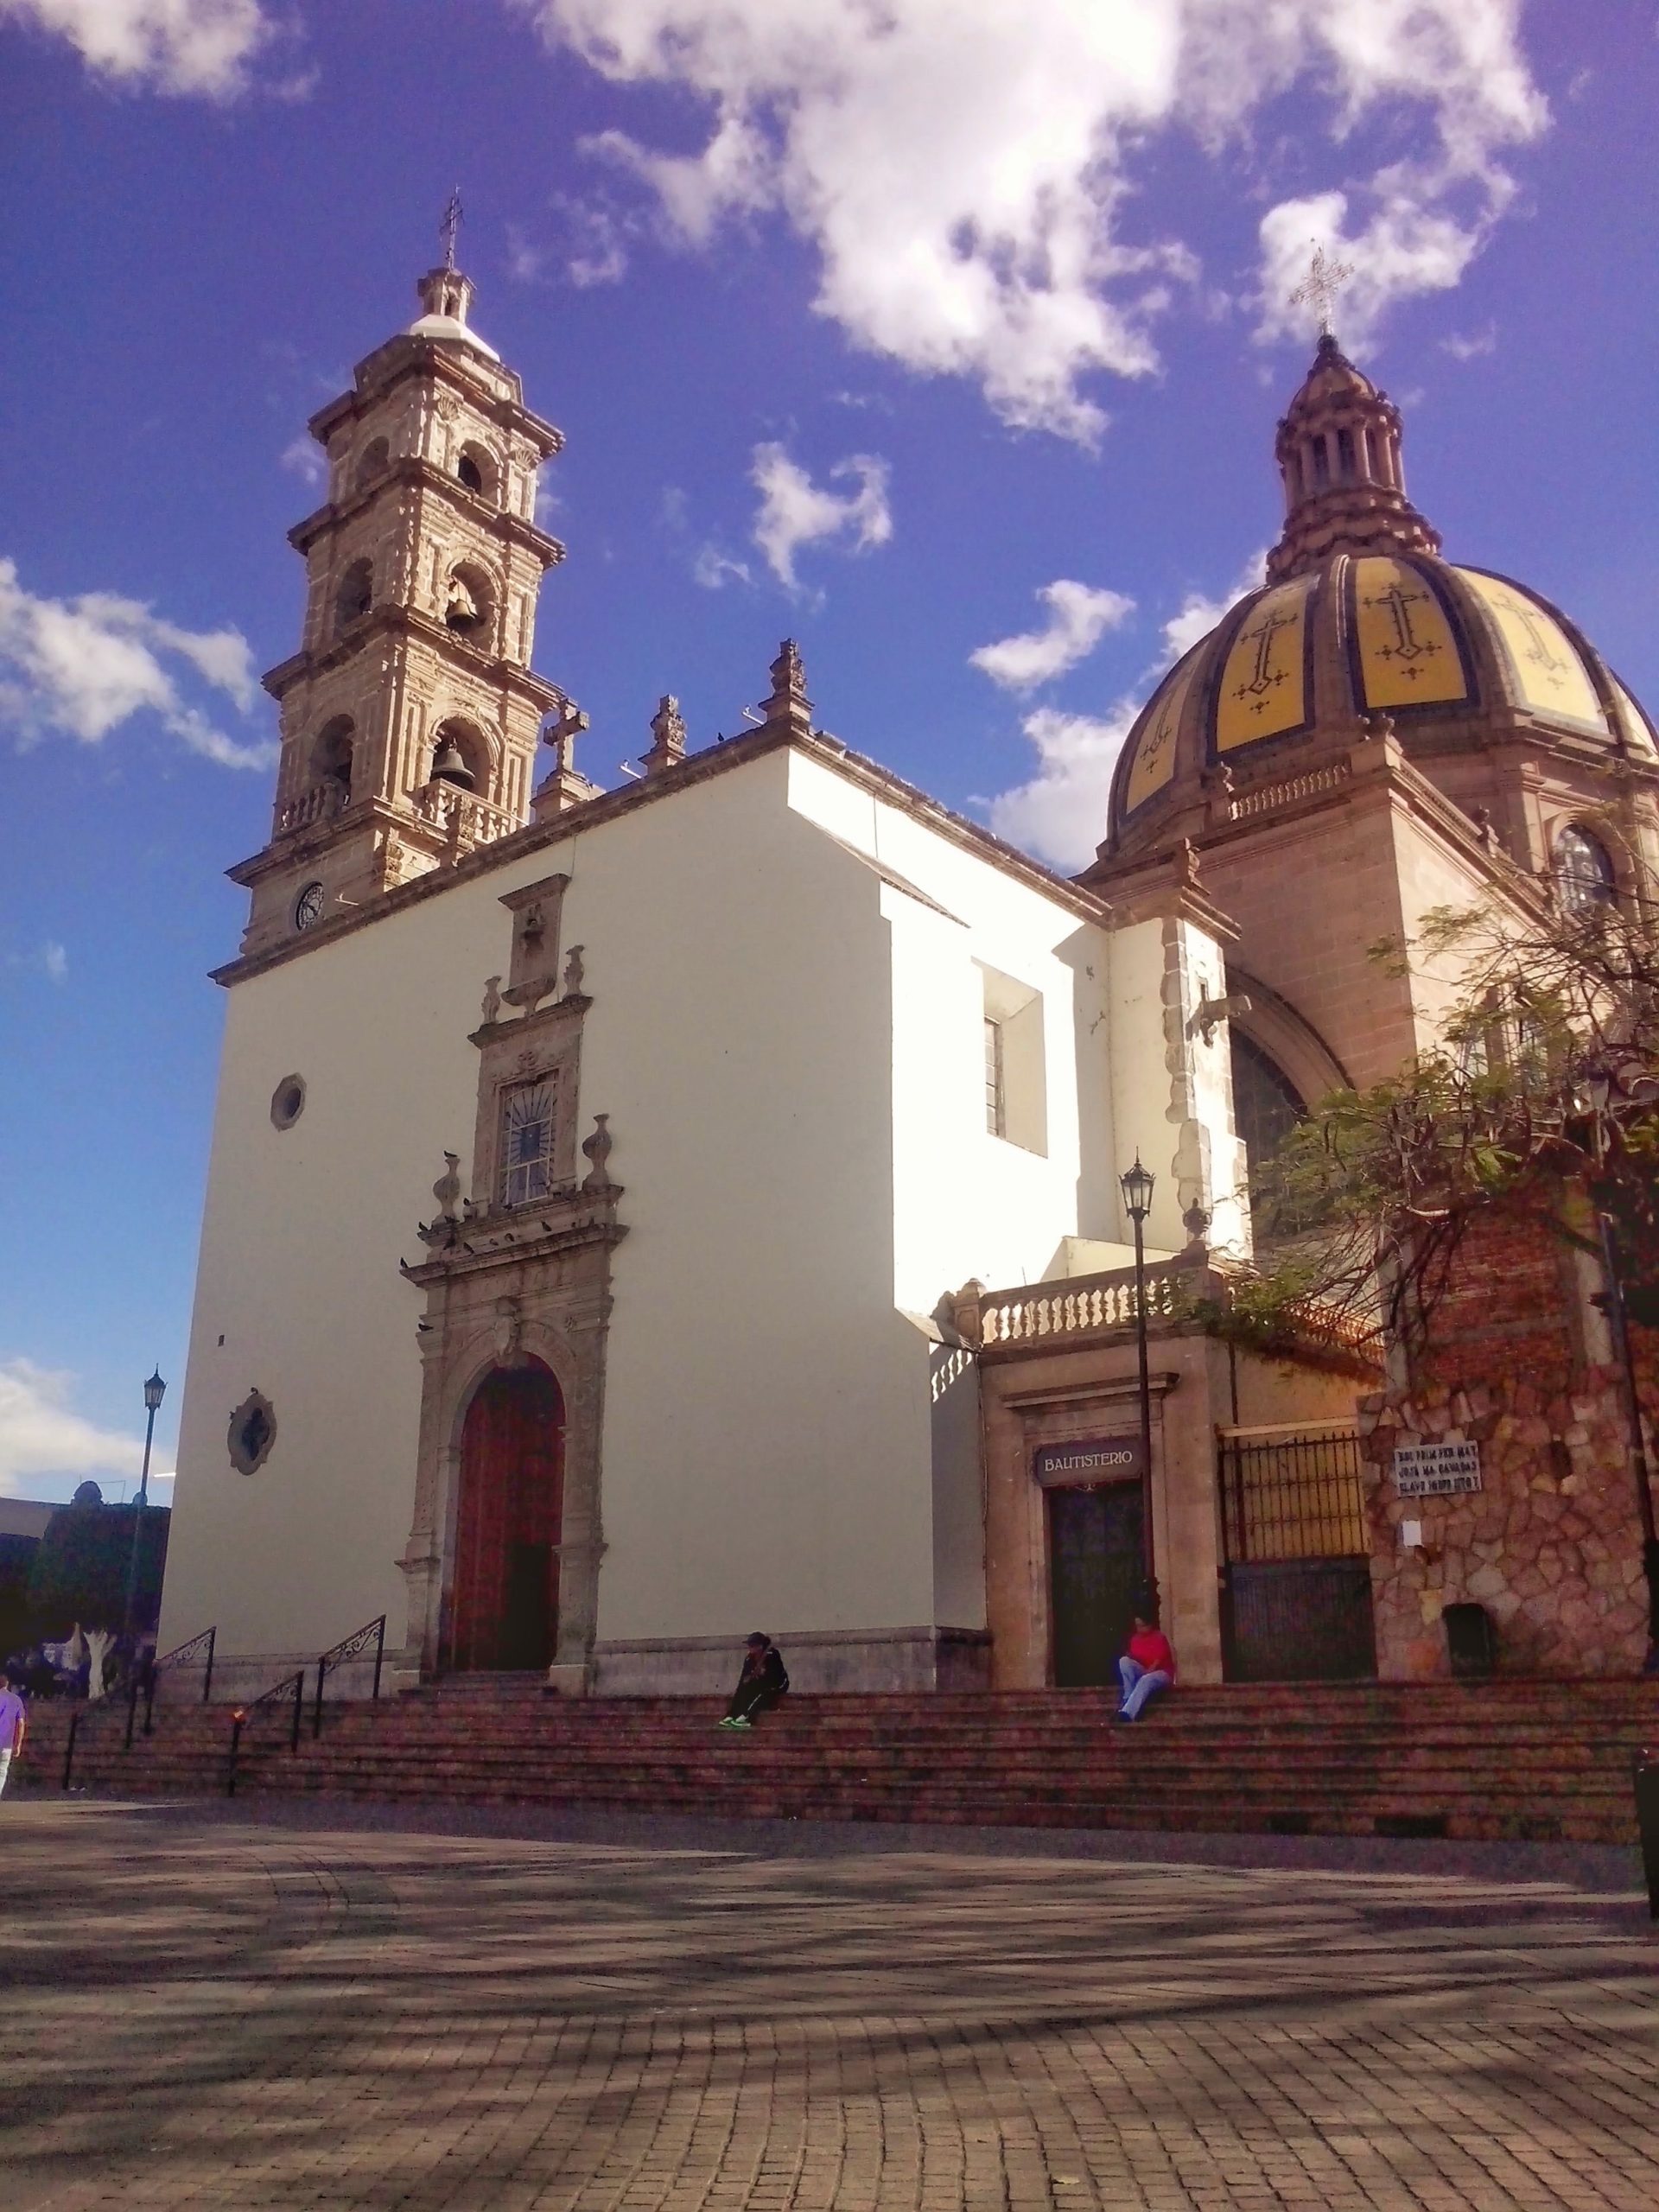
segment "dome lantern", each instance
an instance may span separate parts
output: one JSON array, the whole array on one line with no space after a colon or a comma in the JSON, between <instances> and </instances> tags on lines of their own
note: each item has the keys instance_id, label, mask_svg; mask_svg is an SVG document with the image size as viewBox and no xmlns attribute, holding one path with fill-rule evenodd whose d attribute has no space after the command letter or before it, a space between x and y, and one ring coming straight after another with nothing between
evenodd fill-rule
<instances>
[{"instance_id":1,"label":"dome lantern","mask_svg":"<svg viewBox=\"0 0 1659 2212\"><path fill-rule=\"evenodd\" d=\"M1313 363L1279 425L1274 448L1285 492L1286 519L1281 537L1267 558L1268 580L1274 583L1313 569L1334 553L1436 553L1440 536L1405 497L1400 410L1343 354L1332 333L1326 328L1319 337Z\"/></svg>"}]
</instances>

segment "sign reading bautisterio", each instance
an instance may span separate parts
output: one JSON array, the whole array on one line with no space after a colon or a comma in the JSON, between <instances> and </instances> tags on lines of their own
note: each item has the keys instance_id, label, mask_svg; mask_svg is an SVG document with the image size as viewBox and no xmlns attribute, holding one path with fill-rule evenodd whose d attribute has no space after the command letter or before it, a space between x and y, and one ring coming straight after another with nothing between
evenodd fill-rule
<instances>
[{"instance_id":1,"label":"sign reading bautisterio","mask_svg":"<svg viewBox=\"0 0 1659 2212\"><path fill-rule=\"evenodd\" d=\"M1433 1495L1478 1492L1483 1489L1478 1444L1472 1442L1444 1441L1398 1446L1393 1456L1392 1472L1396 1492L1402 1497L1418 1497Z\"/></svg>"}]
</instances>

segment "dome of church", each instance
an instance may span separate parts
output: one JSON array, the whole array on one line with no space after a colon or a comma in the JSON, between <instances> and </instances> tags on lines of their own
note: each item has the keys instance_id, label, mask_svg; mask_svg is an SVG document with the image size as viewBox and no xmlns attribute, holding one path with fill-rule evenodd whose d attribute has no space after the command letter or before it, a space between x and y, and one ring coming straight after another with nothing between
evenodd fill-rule
<instances>
[{"instance_id":1,"label":"dome of church","mask_svg":"<svg viewBox=\"0 0 1659 2212\"><path fill-rule=\"evenodd\" d=\"M1275 451L1284 483L1287 518L1262 588L1245 595L1162 679L1130 731L1114 779L1105 859L1149 847L1179 833L1175 817L1202 804L1218 779L1244 800L1249 785L1292 779L1323 751L1321 738L1351 744L1376 717L1388 715L1408 758L1463 800L1470 782L1453 765L1486 749L1497 735L1529 736L1589 766L1617 755L1659 762L1651 721L1570 620L1541 594L1497 573L1441 559L1439 535L1405 497L1399 410L1338 349L1328 333L1279 428Z\"/></svg>"},{"instance_id":2,"label":"dome of church","mask_svg":"<svg viewBox=\"0 0 1659 2212\"><path fill-rule=\"evenodd\" d=\"M417 290L424 312L406 328L406 336L464 346L475 351L492 362L499 362L500 355L468 325L467 316L474 294L473 283L448 263L418 279Z\"/></svg>"}]
</instances>

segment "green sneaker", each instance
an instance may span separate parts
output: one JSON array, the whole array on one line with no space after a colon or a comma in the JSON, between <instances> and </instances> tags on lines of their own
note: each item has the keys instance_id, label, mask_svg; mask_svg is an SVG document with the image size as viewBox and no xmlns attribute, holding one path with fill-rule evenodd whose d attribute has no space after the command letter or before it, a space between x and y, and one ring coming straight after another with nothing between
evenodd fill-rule
<instances>
[{"instance_id":1,"label":"green sneaker","mask_svg":"<svg viewBox=\"0 0 1659 2212\"><path fill-rule=\"evenodd\" d=\"M727 1724L734 1729L747 1731L752 1729L753 1724L747 1718L738 1717L733 1719Z\"/></svg>"}]
</instances>

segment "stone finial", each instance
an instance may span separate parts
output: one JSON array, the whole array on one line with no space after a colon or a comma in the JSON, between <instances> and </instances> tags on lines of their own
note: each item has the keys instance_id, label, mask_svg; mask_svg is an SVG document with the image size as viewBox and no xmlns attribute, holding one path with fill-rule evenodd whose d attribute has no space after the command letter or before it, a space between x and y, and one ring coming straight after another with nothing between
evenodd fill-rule
<instances>
[{"instance_id":1,"label":"stone finial","mask_svg":"<svg viewBox=\"0 0 1659 2212\"><path fill-rule=\"evenodd\" d=\"M1187 1249L1190 1252L1201 1253L1207 1251L1207 1237L1211 1218L1211 1211L1196 1200L1183 1211L1182 1221L1189 1239Z\"/></svg>"},{"instance_id":2,"label":"stone finial","mask_svg":"<svg viewBox=\"0 0 1659 2212\"><path fill-rule=\"evenodd\" d=\"M804 668L798 647L793 639L785 639L770 669L772 688L763 705L763 724L768 728L785 727L799 735L810 734L813 704L806 696Z\"/></svg>"},{"instance_id":3,"label":"stone finial","mask_svg":"<svg viewBox=\"0 0 1659 2212\"><path fill-rule=\"evenodd\" d=\"M486 1026L493 1025L499 1019L502 999L501 984L503 980L499 973L486 979L482 999L481 1010L482 1022Z\"/></svg>"},{"instance_id":4,"label":"stone finial","mask_svg":"<svg viewBox=\"0 0 1659 2212\"><path fill-rule=\"evenodd\" d=\"M602 1194L613 1187L606 1163L613 1143L607 1128L608 1115L596 1113L594 1131L583 1141L581 1149L590 1162L590 1170L580 1186L584 1193Z\"/></svg>"},{"instance_id":5,"label":"stone finial","mask_svg":"<svg viewBox=\"0 0 1659 2212\"><path fill-rule=\"evenodd\" d=\"M446 1149L443 1156L446 1163L445 1172L433 1185L433 1195L439 1204L441 1219L453 1221L455 1217L456 1204L461 1193L461 1180L458 1173L459 1156Z\"/></svg>"},{"instance_id":6,"label":"stone finial","mask_svg":"<svg viewBox=\"0 0 1659 2212\"><path fill-rule=\"evenodd\" d=\"M563 995L568 999L581 996L584 975L583 946L578 944L571 945L567 955L563 978Z\"/></svg>"},{"instance_id":7,"label":"stone finial","mask_svg":"<svg viewBox=\"0 0 1659 2212\"><path fill-rule=\"evenodd\" d=\"M684 758L687 747L687 733L677 696L664 694L650 725L653 741L652 748L641 757L641 764L648 775L658 773L677 764Z\"/></svg>"}]
</instances>

